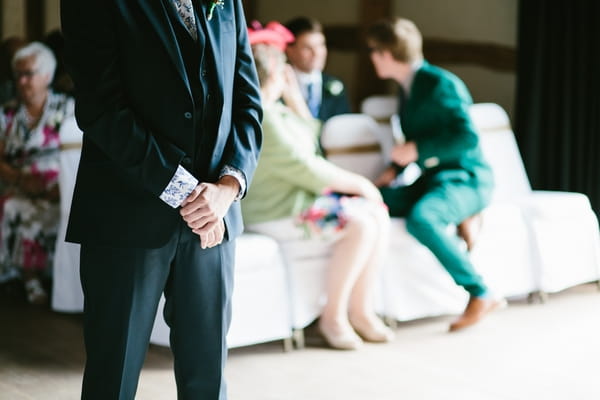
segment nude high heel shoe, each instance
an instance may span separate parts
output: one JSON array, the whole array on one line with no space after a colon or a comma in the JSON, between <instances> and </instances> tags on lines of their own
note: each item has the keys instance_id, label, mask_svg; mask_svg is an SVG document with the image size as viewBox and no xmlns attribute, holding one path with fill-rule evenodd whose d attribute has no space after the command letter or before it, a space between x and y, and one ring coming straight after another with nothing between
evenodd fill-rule
<instances>
[{"instance_id":1,"label":"nude high heel shoe","mask_svg":"<svg viewBox=\"0 0 600 400\"><path fill-rule=\"evenodd\" d=\"M377 343L384 343L392 341L395 337L395 333L380 320L377 318L369 322L364 321L360 323L351 320L351 324L360 337L364 340L368 342Z\"/></svg>"},{"instance_id":2,"label":"nude high heel shoe","mask_svg":"<svg viewBox=\"0 0 600 400\"><path fill-rule=\"evenodd\" d=\"M330 347L340 350L356 350L362 347L363 342L359 336L351 329L335 332L331 328L327 328L319 322L318 329L321 335Z\"/></svg>"}]
</instances>

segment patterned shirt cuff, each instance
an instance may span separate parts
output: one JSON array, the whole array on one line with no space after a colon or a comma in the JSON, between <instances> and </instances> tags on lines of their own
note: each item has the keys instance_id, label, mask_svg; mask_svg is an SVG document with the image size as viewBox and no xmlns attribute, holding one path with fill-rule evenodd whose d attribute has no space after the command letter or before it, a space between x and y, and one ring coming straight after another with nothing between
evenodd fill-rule
<instances>
[{"instance_id":1,"label":"patterned shirt cuff","mask_svg":"<svg viewBox=\"0 0 600 400\"><path fill-rule=\"evenodd\" d=\"M238 201L242 198L246 191L246 179L244 175L241 171L236 168L226 165L221 171L220 176L219 174L219 179L224 176L227 175L234 177L239 183L240 189L234 201Z\"/></svg>"},{"instance_id":2,"label":"patterned shirt cuff","mask_svg":"<svg viewBox=\"0 0 600 400\"><path fill-rule=\"evenodd\" d=\"M178 166L177 170L168 185L159 197L162 200L170 206L177 209L181 204L189 195L198 184L198 180L190 173L181 166Z\"/></svg>"}]
</instances>

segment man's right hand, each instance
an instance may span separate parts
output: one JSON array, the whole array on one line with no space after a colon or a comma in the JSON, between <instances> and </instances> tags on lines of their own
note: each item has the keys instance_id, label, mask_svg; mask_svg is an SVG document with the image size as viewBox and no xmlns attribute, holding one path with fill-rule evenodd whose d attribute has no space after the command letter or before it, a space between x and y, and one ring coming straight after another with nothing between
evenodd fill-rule
<instances>
[{"instance_id":1,"label":"man's right hand","mask_svg":"<svg viewBox=\"0 0 600 400\"><path fill-rule=\"evenodd\" d=\"M390 185L396 177L397 175L396 169L392 166L388 167L387 167L379 177L375 179L374 184L378 187L385 187Z\"/></svg>"},{"instance_id":2,"label":"man's right hand","mask_svg":"<svg viewBox=\"0 0 600 400\"><path fill-rule=\"evenodd\" d=\"M223 219L235 197L239 191L239 185L234 177L225 176L216 183L200 183L182 204L180 212L184 220L192 230L192 231L200 236L201 248L207 248L214 247L222 242L224 236L225 230Z\"/></svg>"}]
</instances>

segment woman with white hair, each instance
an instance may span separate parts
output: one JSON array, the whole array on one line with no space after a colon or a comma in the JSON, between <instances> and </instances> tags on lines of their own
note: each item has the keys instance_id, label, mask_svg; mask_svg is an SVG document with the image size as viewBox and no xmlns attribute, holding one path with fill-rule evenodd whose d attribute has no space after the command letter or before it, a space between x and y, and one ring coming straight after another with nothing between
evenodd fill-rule
<instances>
[{"instance_id":1,"label":"woman with white hair","mask_svg":"<svg viewBox=\"0 0 600 400\"><path fill-rule=\"evenodd\" d=\"M46 304L48 298L41 279L52 259L59 219L59 199L58 182L60 145L59 132L67 118L73 118L74 104L72 99L62 94L53 93L50 88L56 66L56 60L51 50L41 43L33 42L17 51L12 60L17 97L0 107L0 277L23 276L28 302L35 304Z\"/></svg>"}]
</instances>

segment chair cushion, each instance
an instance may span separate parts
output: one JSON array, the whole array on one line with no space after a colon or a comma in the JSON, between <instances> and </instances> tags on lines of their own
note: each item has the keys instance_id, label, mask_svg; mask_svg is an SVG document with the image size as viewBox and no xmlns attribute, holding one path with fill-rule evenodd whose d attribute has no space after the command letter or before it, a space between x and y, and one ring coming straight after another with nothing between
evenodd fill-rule
<instances>
[{"instance_id":1,"label":"chair cushion","mask_svg":"<svg viewBox=\"0 0 600 400\"><path fill-rule=\"evenodd\" d=\"M247 232L237 237L236 242L235 267L237 273L249 273L261 270L266 270L276 268L283 268L283 263L278 243L272 238L265 235L254 233L247 233Z\"/></svg>"},{"instance_id":2,"label":"chair cushion","mask_svg":"<svg viewBox=\"0 0 600 400\"><path fill-rule=\"evenodd\" d=\"M587 214L591 211L591 206L588 197L582 193L554 191L533 191L532 194L526 201L527 210L535 217L561 217L568 218L582 213Z\"/></svg>"}]
</instances>

